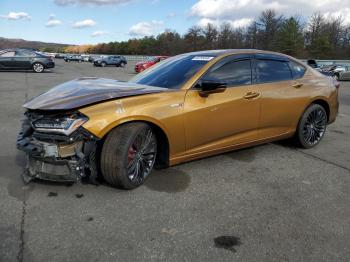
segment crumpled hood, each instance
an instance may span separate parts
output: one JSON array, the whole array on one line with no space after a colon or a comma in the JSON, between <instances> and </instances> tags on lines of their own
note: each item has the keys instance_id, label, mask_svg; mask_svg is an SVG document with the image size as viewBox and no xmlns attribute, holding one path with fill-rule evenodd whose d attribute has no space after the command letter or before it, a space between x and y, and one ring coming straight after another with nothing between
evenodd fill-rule
<instances>
[{"instance_id":1,"label":"crumpled hood","mask_svg":"<svg viewBox=\"0 0 350 262\"><path fill-rule=\"evenodd\" d=\"M32 110L67 110L74 109L91 104L112 99L146 94L162 92L168 91L169 89L150 86L140 85L135 83L123 82L111 79L88 77L81 78L70 81L57 86L42 94L32 99L22 106Z\"/></svg>"}]
</instances>

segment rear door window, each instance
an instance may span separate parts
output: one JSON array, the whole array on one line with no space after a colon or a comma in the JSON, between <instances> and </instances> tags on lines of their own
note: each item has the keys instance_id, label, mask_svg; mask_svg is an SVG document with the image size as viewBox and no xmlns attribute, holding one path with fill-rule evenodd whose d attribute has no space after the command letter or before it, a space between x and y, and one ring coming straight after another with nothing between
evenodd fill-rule
<instances>
[{"instance_id":1,"label":"rear door window","mask_svg":"<svg viewBox=\"0 0 350 262\"><path fill-rule=\"evenodd\" d=\"M20 50L22 51L17 51L16 53L16 57L35 57L36 55L32 52L24 50Z\"/></svg>"},{"instance_id":2,"label":"rear door window","mask_svg":"<svg viewBox=\"0 0 350 262\"><path fill-rule=\"evenodd\" d=\"M257 82L260 83L276 82L290 80L292 79L292 73L288 65L288 61L270 60L269 60L260 59L256 60L256 66Z\"/></svg>"}]
</instances>

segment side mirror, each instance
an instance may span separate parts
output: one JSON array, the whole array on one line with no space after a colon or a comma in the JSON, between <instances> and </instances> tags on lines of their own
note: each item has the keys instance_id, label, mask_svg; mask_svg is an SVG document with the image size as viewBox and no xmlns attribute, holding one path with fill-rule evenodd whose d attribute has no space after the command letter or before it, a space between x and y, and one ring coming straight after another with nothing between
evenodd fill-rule
<instances>
[{"instance_id":1,"label":"side mirror","mask_svg":"<svg viewBox=\"0 0 350 262\"><path fill-rule=\"evenodd\" d=\"M216 93L221 93L225 91L228 83L220 81L216 79L209 79L207 80L202 80L202 82L197 86L200 88L199 95L202 97L207 97L211 94Z\"/></svg>"}]
</instances>

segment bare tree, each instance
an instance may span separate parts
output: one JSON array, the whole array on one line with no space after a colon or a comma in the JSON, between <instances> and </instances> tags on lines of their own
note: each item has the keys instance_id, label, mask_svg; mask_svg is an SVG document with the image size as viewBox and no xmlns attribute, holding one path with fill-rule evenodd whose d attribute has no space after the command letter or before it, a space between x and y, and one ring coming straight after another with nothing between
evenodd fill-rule
<instances>
[{"instance_id":1,"label":"bare tree","mask_svg":"<svg viewBox=\"0 0 350 262\"><path fill-rule=\"evenodd\" d=\"M230 48L230 45L232 37L232 28L230 24L228 23L223 23L220 28L220 30L218 40L218 47L221 48Z\"/></svg>"},{"instance_id":2,"label":"bare tree","mask_svg":"<svg viewBox=\"0 0 350 262\"><path fill-rule=\"evenodd\" d=\"M202 31L203 30L199 27L197 26L193 26L189 28L187 33L184 37L188 44L189 44L190 48L191 51L198 50L201 43L201 40L203 40Z\"/></svg>"},{"instance_id":3,"label":"bare tree","mask_svg":"<svg viewBox=\"0 0 350 262\"><path fill-rule=\"evenodd\" d=\"M202 31L202 32L204 36L204 47L207 49L213 49L217 48L217 45L218 31L214 25L210 23L208 23Z\"/></svg>"},{"instance_id":4,"label":"bare tree","mask_svg":"<svg viewBox=\"0 0 350 262\"><path fill-rule=\"evenodd\" d=\"M259 48L265 49L268 50L273 50L276 48L276 44L277 34L280 27L284 19L282 15L277 15L277 14L273 9L269 9L262 12L257 22L258 28L258 38Z\"/></svg>"}]
</instances>

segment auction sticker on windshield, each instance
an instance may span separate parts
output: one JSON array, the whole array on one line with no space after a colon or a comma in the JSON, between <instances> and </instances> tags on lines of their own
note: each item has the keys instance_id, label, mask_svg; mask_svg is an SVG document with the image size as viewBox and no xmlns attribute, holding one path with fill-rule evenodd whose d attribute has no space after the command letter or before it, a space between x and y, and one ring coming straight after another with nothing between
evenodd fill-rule
<instances>
[{"instance_id":1,"label":"auction sticker on windshield","mask_svg":"<svg viewBox=\"0 0 350 262\"><path fill-rule=\"evenodd\" d=\"M194 61L209 61L213 59L215 57L203 56L196 56L191 59Z\"/></svg>"}]
</instances>

